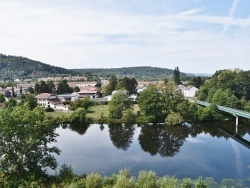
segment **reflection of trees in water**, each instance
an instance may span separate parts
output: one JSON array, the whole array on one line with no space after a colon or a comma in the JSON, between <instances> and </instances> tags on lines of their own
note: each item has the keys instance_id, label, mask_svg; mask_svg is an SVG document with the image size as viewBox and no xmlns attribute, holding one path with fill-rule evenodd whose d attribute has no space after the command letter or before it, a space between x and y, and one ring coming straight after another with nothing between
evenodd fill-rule
<instances>
[{"instance_id":1,"label":"reflection of trees in water","mask_svg":"<svg viewBox=\"0 0 250 188\"><path fill-rule=\"evenodd\" d=\"M195 122L189 123L191 133L192 137L196 137L199 134L203 132L204 133L209 134L213 137L215 137L219 138L223 137L227 139L229 138L229 136L220 131L219 128L221 128L229 131L233 133L236 133L236 128L235 121L231 121L217 121L199 122ZM241 136L241 137L245 135L250 133L250 127L249 122L241 122L241 123L238 127L238 131L237 135Z\"/></svg>"},{"instance_id":2,"label":"reflection of trees in water","mask_svg":"<svg viewBox=\"0 0 250 188\"><path fill-rule=\"evenodd\" d=\"M89 127L90 125L87 123L78 123L80 124L75 123L75 124L73 123L71 124L64 124L63 123L62 128L66 129L64 128L68 128L73 131L78 133L80 135L84 135Z\"/></svg>"},{"instance_id":3,"label":"reflection of trees in water","mask_svg":"<svg viewBox=\"0 0 250 188\"><path fill-rule=\"evenodd\" d=\"M156 125L143 125L141 128L141 132L138 139L142 149L147 152L148 152L152 155L154 155L158 153L162 156L165 157L172 157L178 153L180 148L189 134L189 127L187 126L178 126Z\"/></svg>"},{"instance_id":4,"label":"reflection of trees in water","mask_svg":"<svg viewBox=\"0 0 250 188\"><path fill-rule=\"evenodd\" d=\"M117 147L117 149L127 150L130 146L131 142L132 144L132 140L134 133L135 127L134 125L116 124L114 125L108 125L109 128L110 138L113 144L113 145Z\"/></svg>"}]
</instances>

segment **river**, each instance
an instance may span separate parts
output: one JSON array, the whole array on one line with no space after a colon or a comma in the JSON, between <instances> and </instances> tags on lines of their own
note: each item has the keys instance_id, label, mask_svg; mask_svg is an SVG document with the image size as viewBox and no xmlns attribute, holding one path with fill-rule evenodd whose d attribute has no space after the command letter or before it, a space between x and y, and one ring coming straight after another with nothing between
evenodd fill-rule
<instances>
[{"instance_id":1,"label":"river","mask_svg":"<svg viewBox=\"0 0 250 188\"><path fill-rule=\"evenodd\" d=\"M136 176L140 170L152 170L156 172L158 176L170 175L179 178L188 177L192 179L196 179L200 176L205 177L212 177L219 182L223 179L227 178L247 180L250 176L250 142L250 123L246 123L239 125L237 135L236 132L235 122L227 121L223 122L184 123L180 126L152 125L106 125L92 124L88 126L82 125L75 127L64 128L60 127L55 131L59 134L56 145L63 151L57 158L59 166L64 163L72 166L75 173L80 175L85 173L98 172L103 175L110 175L119 171L119 169L130 168L132 174Z\"/></svg>"}]
</instances>

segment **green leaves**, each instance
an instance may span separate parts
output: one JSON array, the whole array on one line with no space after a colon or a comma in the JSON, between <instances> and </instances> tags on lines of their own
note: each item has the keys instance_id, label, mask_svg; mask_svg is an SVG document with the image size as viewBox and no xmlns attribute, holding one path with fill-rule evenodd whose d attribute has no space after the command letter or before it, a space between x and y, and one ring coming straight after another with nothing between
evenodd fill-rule
<instances>
[{"instance_id":1,"label":"green leaves","mask_svg":"<svg viewBox=\"0 0 250 188\"><path fill-rule=\"evenodd\" d=\"M57 166L57 164L53 153L60 154L60 150L56 147L48 147L49 144L55 141L56 134L55 133L55 128L49 120L45 118L43 109L37 108L31 111L28 104L24 104L24 105L11 108L6 107L0 110L0 154L1 158L0 163L0 170L3 172L7 172L21 179L30 174L40 175L44 171L44 167L49 167L53 169Z\"/></svg>"}]
</instances>

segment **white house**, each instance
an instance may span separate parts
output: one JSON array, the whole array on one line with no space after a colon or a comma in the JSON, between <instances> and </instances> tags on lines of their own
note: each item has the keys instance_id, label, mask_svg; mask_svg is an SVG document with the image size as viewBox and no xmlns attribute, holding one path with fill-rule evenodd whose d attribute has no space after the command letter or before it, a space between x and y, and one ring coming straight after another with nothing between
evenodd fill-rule
<instances>
[{"instance_id":1,"label":"white house","mask_svg":"<svg viewBox=\"0 0 250 188\"><path fill-rule=\"evenodd\" d=\"M193 86L188 86L183 89L183 93L184 97L191 98L195 96L195 95L199 90L199 89Z\"/></svg>"},{"instance_id":2,"label":"white house","mask_svg":"<svg viewBox=\"0 0 250 188\"><path fill-rule=\"evenodd\" d=\"M44 93L40 94L35 97L37 100L38 105L45 107L50 107L54 109L61 110L68 110L68 107L64 105L62 101L56 96L52 95L48 93Z\"/></svg>"}]
</instances>

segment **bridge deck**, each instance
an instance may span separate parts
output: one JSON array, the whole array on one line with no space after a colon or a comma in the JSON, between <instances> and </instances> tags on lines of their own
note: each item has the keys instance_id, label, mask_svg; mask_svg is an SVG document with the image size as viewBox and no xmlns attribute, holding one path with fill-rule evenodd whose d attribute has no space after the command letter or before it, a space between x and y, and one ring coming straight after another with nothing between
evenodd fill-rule
<instances>
[{"instance_id":1,"label":"bridge deck","mask_svg":"<svg viewBox=\"0 0 250 188\"><path fill-rule=\"evenodd\" d=\"M220 111L223 111L231 114L235 116L244 117L250 119L250 113L248 112L246 112L244 111L231 108L218 105L217 106ZM208 107L207 106L211 105L211 103L200 101L196 101L196 103L200 105L204 106Z\"/></svg>"}]
</instances>

